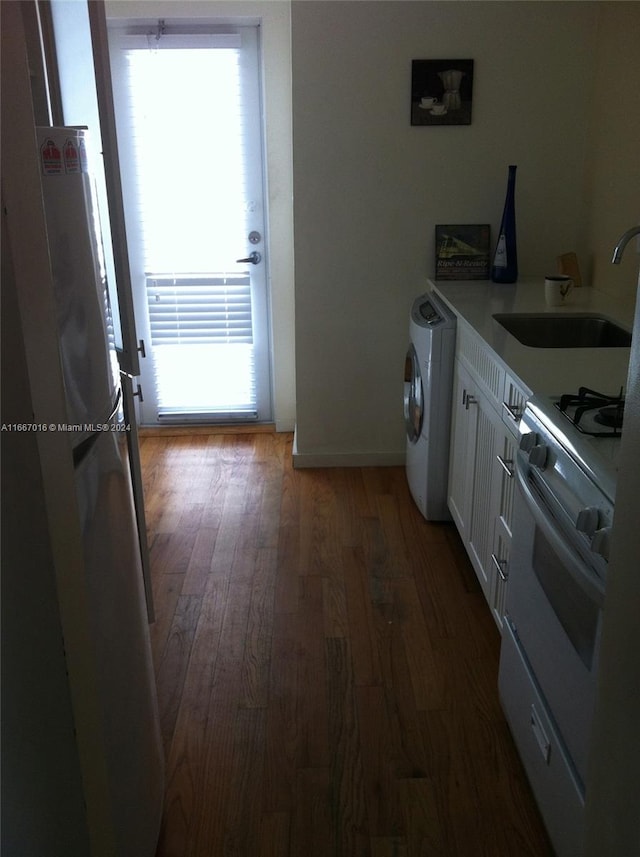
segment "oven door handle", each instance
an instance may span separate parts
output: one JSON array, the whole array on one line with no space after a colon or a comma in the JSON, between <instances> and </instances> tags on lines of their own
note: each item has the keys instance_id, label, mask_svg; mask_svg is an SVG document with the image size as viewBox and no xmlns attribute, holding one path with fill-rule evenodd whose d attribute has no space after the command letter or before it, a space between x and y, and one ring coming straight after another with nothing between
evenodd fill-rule
<instances>
[{"instance_id":1,"label":"oven door handle","mask_svg":"<svg viewBox=\"0 0 640 857\"><path fill-rule=\"evenodd\" d=\"M516 461L516 472L517 482L531 515L567 571L575 581L598 607L602 607L604 600L604 584L596 574L589 569L566 543L561 534L553 524L553 520L540 503L532 491L523 472L520 453Z\"/></svg>"}]
</instances>

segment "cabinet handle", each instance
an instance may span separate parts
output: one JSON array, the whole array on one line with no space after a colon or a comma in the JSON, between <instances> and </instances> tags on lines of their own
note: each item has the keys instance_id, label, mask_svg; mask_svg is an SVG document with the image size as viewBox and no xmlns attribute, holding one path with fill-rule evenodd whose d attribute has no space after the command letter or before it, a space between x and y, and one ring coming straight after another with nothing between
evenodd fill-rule
<instances>
[{"instance_id":1,"label":"cabinet handle","mask_svg":"<svg viewBox=\"0 0 640 857\"><path fill-rule=\"evenodd\" d=\"M507 474L509 478L513 478L514 474L513 465L513 460L509 459L507 460L503 459L501 455L497 454L496 457L501 466Z\"/></svg>"},{"instance_id":2,"label":"cabinet handle","mask_svg":"<svg viewBox=\"0 0 640 857\"><path fill-rule=\"evenodd\" d=\"M522 416L522 410L517 406L511 405L503 400L502 405L507 412L509 416L514 422L518 423Z\"/></svg>"},{"instance_id":3,"label":"cabinet handle","mask_svg":"<svg viewBox=\"0 0 640 857\"><path fill-rule=\"evenodd\" d=\"M465 409L468 410L470 405L474 404L478 404L474 396L468 395L466 397L465 405Z\"/></svg>"},{"instance_id":4,"label":"cabinet handle","mask_svg":"<svg viewBox=\"0 0 640 857\"><path fill-rule=\"evenodd\" d=\"M546 764L549 764L551 752L551 744L543 728L536 710L533 703L530 710L530 725L543 758Z\"/></svg>"},{"instance_id":5,"label":"cabinet handle","mask_svg":"<svg viewBox=\"0 0 640 857\"><path fill-rule=\"evenodd\" d=\"M498 559L494 552L491 556L492 561L502 581L505 582L508 580L508 573L502 568L506 564L506 560L502 560Z\"/></svg>"}]
</instances>

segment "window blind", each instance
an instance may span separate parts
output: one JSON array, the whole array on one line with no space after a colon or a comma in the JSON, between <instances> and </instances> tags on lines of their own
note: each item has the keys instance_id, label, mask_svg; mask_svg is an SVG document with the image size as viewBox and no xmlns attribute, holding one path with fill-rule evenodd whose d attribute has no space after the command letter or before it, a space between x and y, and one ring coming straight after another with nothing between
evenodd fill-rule
<instances>
[{"instance_id":1,"label":"window blind","mask_svg":"<svg viewBox=\"0 0 640 857\"><path fill-rule=\"evenodd\" d=\"M125 51L127 65L129 122L133 138L145 267L147 272L225 272L237 270L235 259L246 245L246 193L244 124L238 48L209 49L174 48L163 50L135 49Z\"/></svg>"},{"instance_id":2,"label":"window blind","mask_svg":"<svg viewBox=\"0 0 640 857\"><path fill-rule=\"evenodd\" d=\"M257 419L250 280L249 274L227 275L153 275L146 278L151 341L156 366L158 417L165 420L191 418L213 414L217 420ZM199 367L196 373L193 369L194 362Z\"/></svg>"},{"instance_id":3,"label":"window blind","mask_svg":"<svg viewBox=\"0 0 640 857\"><path fill-rule=\"evenodd\" d=\"M183 343L194 344L253 343L250 280L248 274L211 276L196 275L175 277L168 275L147 276L148 307L152 346L158 346Z\"/></svg>"}]
</instances>

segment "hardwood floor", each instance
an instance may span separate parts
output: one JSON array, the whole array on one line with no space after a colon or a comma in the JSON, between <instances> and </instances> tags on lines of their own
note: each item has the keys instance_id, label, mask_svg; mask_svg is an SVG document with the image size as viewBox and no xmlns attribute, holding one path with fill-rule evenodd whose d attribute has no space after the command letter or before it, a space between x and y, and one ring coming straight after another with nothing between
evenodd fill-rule
<instances>
[{"instance_id":1,"label":"hardwood floor","mask_svg":"<svg viewBox=\"0 0 640 857\"><path fill-rule=\"evenodd\" d=\"M292 470L291 435L264 433L142 439L141 446L156 612L152 638L167 768L166 805L157 857L455 857L546 857L552 853L499 704L497 690L499 636L453 525L425 523L410 499L403 468Z\"/></svg>"}]
</instances>

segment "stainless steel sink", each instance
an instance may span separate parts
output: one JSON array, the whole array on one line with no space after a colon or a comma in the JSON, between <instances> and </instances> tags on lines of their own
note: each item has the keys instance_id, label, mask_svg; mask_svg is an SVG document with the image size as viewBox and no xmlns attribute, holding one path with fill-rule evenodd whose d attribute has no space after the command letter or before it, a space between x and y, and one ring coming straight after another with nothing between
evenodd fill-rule
<instances>
[{"instance_id":1,"label":"stainless steel sink","mask_svg":"<svg viewBox=\"0 0 640 857\"><path fill-rule=\"evenodd\" d=\"M605 317L583 313L567 314L555 314L551 313L539 314L515 313L513 314L494 314L493 318L524 345L539 348L602 348L631 347L631 333Z\"/></svg>"}]
</instances>

